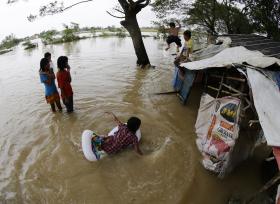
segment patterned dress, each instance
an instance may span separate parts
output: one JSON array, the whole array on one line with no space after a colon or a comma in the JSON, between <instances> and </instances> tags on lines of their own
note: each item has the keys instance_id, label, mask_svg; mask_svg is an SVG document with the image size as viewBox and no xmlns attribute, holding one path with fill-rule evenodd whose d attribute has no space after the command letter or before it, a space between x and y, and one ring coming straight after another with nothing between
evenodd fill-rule
<instances>
[{"instance_id":1,"label":"patterned dress","mask_svg":"<svg viewBox=\"0 0 280 204\"><path fill-rule=\"evenodd\" d=\"M108 154L114 154L126 148L131 145L136 145L138 142L137 136L130 131L125 124L121 124L120 126L119 124L118 130L114 135L114 136L106 138L101 146L102 150L103 150Z\"/></svg>"}]
</instances>

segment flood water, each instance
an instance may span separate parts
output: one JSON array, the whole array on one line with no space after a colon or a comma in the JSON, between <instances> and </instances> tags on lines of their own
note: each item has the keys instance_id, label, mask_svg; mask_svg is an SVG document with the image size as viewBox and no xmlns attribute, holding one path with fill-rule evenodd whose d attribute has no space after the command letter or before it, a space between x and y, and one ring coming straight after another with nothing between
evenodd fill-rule
<instances>
[{"instance_id":1,"label":"flood water","mask_svg":"<svg viewBox=\"0 0 280 204\"><path fill-rule=\"evenodd\" d=\"M135 65L136 60L130 39L108 38L97 38L83 40L72 43L49 46L41 46L37 49L25 52L20 46L12 52L0 56L0 203L24 203L28 204L49 203L76 203L93 204L130 203L152 203L175 204L179 203L196 204L224 204L231 195L235 195L243 197L260 189L258 163L253 159L243 164L222 181L204 169L200 163L200 155L195 144L195 136L194 128L200 96L198 91L192 92L190 102L185 106L181 105L178 98L174 95L153 95L157 92L171 91L172 67L173 56L163 51L165 46L164 42L146 37L145 42L152 64L157 65L155 69L137 69ZM140 157L132 150L126 150L117 155L108 157L98 162L91 163L84 159L83 155L78 148L83 130L90 129L100 134L107 134L115 125L111 118L103 113L107 111L112 111L123 121L134 115L142 119L142 140L140 146L145 155ZM39 81L38 71L40 59L46 51L52 52L54 61L61 55L68 55L71 68L73 83L75 113L69 115L65 112L53 114L44 98L44 87Z\"/></svg>"}]
</instances>

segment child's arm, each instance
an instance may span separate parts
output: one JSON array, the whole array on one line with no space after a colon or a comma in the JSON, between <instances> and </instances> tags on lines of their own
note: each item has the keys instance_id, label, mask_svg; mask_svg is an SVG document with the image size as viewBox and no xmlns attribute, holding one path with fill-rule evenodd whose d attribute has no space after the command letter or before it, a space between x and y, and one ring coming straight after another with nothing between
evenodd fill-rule
<instances>
[{"instance_id":1,"label":"child's arm","mask_svg":"<svg viewBox=\"0 0 280 204\"><path fill-rule=\"evenodd\" d=\"M48 72L48 76L51 78L49 79L55 79L56 78L54 72L52 70L49 74Z\"/></svg>"},{"instance_id":2,"label":"child's arm","mask_svg":"<svg viewBox=\"0 0 280 204\"><path fill-rule=\"evenodd\" d=\"M115 122L119 125L123 124L122 123L112 112L106 112L104 113L112 115Z\"/></svg>"},{"instance_id":3,"label":"child's arm","mask_svg":"<svg viewBox=\"0 0 280 204\"><path fill-rule=\"evenodd\" d=\"M178 22L178 27L176 28L180 29L181 27L180 21L178 19L177 24Z\"/></svg>"},{"instance_id":4,"label":"child's arm","mask_svg":"<svg viewBox=\"0 0 280 204\"><path fill-rule=\"evenodd\" d=\"M191 50L190 48L187 48L186 59L185 61L189 59L189 57Z\"/></svg>"},{"instance_id":5,"label":"child's arm","mask_svg":"<svg viewBox=\"0 0 280 204\"><path fill-rule=\"evenodd\" d=\"M72 81L71 72L70 74L70 69L71 68L67 69L69 80L68 78L70 84Z\"/></svg>"},{"instance_id":6,"label":"child's arm","mask_svg":"<svg viewBox=\"0 0 280 204\"><path fill-rule=\"evenodd\" d=\"M42 78L42 82L48 85L52 84L51 83L51 79L48 73L44 72L42 72L42 76L43 74Z\"/></svg>"},{"instance_id":7,"label":"child's arm","mask_svg":"<svg viewBox=\"0 0 280 204\"><path fill-rule=\"evenodd\" d=\"M139 147L139 143L137 142L138 143L134 144L134 149L139 155L143 155L143 154Z\"/></svg>"}]
</instances>

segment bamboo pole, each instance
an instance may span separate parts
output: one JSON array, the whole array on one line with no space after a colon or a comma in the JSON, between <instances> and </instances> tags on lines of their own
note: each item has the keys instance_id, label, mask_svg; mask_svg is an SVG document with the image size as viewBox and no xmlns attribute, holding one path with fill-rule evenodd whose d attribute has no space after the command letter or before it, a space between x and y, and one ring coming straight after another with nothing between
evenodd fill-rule
<instances>
[{"instance_id":1,"label":"bamboo pole","mask_svg":"<svg viewBox=\"0 0 280 204\"><path fill-rule=\"evenodd\" d=\"M264 192L270 188L277 182L280 180L280 172L279 172L269 181L257 192L248 198L244 201L244 204L248 204L252 202L256 197L259 194Z\"/></svg>"}]
</instances>

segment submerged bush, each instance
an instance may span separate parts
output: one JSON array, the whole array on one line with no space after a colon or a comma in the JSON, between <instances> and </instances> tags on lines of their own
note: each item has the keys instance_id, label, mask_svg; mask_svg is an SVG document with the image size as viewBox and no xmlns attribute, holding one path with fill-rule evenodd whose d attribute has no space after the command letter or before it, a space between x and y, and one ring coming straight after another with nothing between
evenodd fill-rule
<instances>
[{"instance_id":1,"label":"submerged bush","mask_svg":"<svg viewBox=\"0 0 280 204\"><path fill-rule=\"evenodd\" d=\"M13 34L10 35L5 37L5 39L1 42L0 46L0 50L7 49L9 49L17 45L21 42L21 40L16 38Z\"/></svg>"}]
</instances>

